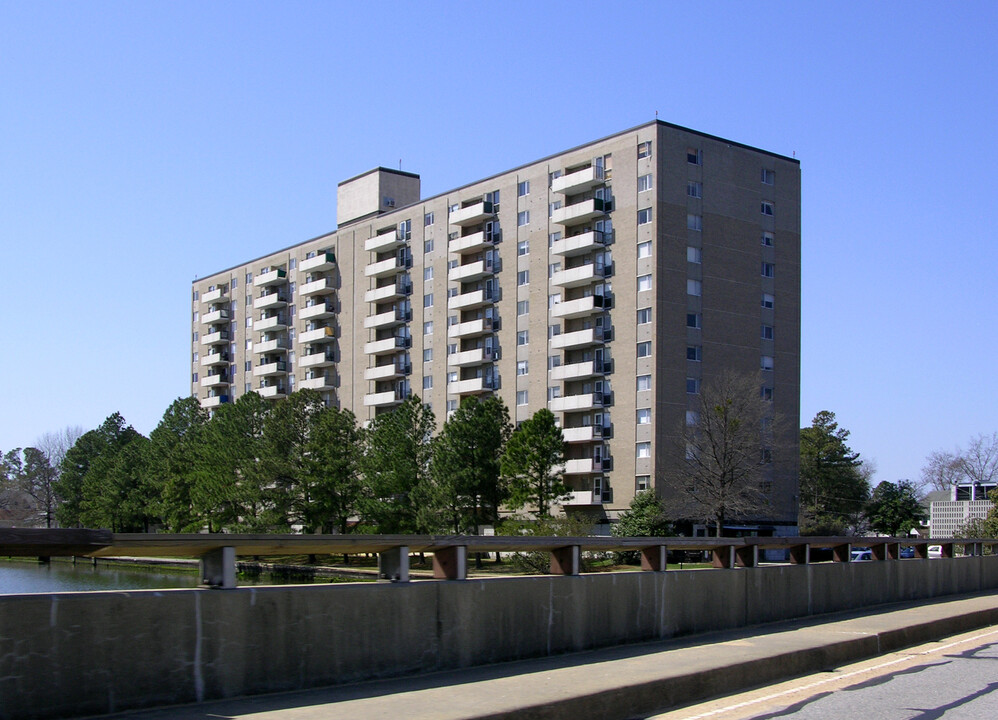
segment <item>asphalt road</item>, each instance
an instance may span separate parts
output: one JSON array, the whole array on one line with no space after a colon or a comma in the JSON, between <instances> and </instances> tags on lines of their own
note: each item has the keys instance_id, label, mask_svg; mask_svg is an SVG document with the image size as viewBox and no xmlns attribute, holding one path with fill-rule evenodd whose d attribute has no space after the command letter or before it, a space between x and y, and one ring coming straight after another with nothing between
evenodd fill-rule
<instances>
[{"instance_id":1,"label":"asphalt road","mask_svg":"<svg viewBox=\"0 0 998 720\"><path fill-rule=\"evenodd\" d=\"M998 629L993 628L954 637L814 675L653 716L654 720L767 720L781 718L800 720L926 720L994 720L998 714Z\"/></svg>"}]
</instances>

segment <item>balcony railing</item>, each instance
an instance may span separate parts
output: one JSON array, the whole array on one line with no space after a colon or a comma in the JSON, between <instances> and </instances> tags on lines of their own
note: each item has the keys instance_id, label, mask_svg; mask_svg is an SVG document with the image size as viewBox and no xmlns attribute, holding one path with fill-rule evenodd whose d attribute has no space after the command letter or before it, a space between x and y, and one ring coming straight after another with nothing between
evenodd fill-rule
<instances>
[{"instance_id":1,"label":"balcony railing","mask_svg":"<svg viewBox=\"0 0 998 720\"><path fill-rule=\"evenodd\" d=\"M580 266L556 272L552 274L550 282L552 286L567 287L577 287L599 282L612 275L612 264L599 265L589 263Z\"/></svg>"},{"instance_id":2,"label":"balcony railing","mask_svg":"<svg viewBox=\"0 0 998 720\"><path fill-rule=\"evenodd\" d=\"M278 362L261 363L253 369L253 375L257 377L262 377L287 374L287 365L285 361L276 361Z\"/></svg>"},{"instance_id":3,"label":"balcony railing","mask_svg":"<svg viewBox=\"0 0 998 720\"><path fill-rule=\"evenodd\" d=\"M549 377L551 381L568 381L603 375L610 370L609 363L602 361L587 361L557 366L552 368L549 373Z\"/></svg>"},{"instance_id":4,"label":"balcony railing","mask_svg":"<svg viewBox=\"0 0 998 720\"><path fill-rule=\"evenodd\" d=\"M564 349L599 344L610 340L612 336L612 330L600 327L596 327L557 335L551 338L549 346L553 349Z\"/></svg>"},{"instance_id":5,"label":"balcony railing","mask_svg":"<svg viewBox=\"0 0 998 720\"><path fill-rule=\"evenodd\" d=\"M219 395L210 395L207 397L200 400L201 407L207 409L217 407L221 404L226 403L230 401L230 396L226 394Z\"/></svg>"},{"instance_id":6,"label":"balcony railing","mask_svg":"<svg viewBox=\"0 0 998 720\"><path fill-rule=\"evenodd\" d=\"M498 271L499 263L493 257L481 260L454 267L448 271L448 280L454 282L468 282L486 277L486 276L493 275Z\"/></svg>"},{"instance_id":7,"label":"balcony railing","mask_svg":"<svg viewBox=\"0 0 998 720\"><path fill-rule=\"evenodd\" d=\"M552 318L571 319L585 317L602 312L612 306L611 298L603 295L594 295L558 303L551 310Z\"/></svg>"},{"instance_id":8,"label":"balcony railing","mask_svg":"<svg viewBox=\"0 0 998 720\"><path fill-rule=\"evenodd\" d=\"M334 305L329 302L319 302L311 305L307 305L299 309L299 317L303 320L327 318L335 315Z\"/></svg>"},{"instance_id":9,"label":"balcony railing","mask_svg":"<svg viewBox=\"0 0 998 720\"><path fill-rule=\"evenodd\" d=\"M551 218L551 222L565 226L571 226L581 224L604 215L606 204L602 199L593 198L570 205L564 206L553 211Z\"/></svg>"},{"instance_id":10,"label":"balcony railing","mask_svg":"<svg viewBox=\"0 0 998 720\"><path fill-rule=\"evenodd\" d=\"M287 321L285 315L281 314L276 314L268 317L262 317L254 321L253 325L253 329L257 331L264 331L278 329L282 329L287 327Z\"/></svg>"},{"instance_id":11,"label":"balcony railing","mask_svg":"<svg viewBox=\"0 0 998 720\"><path fill-rule=\"evenodd\" d=\"M202 344L207 345L212 345L229 342L230 336L229 331L220 331L206 334L202 336Z\"/></svg>"},{"instance_id":12,"label":"balcony railing","mask_svg":"<svg viewBox=\"0 0 998 720\"><path fill-rule=\"evenodd\" d=\"M496 351L492 348L481 347L470 350L451 354L447 358L447 362L448 366L459 367L473 366L496 361Z\"/></svg>"},{"instance_id":13,"label":"balcony railing","mask_svg":"<svg viewBox=\"0 0 998 720\"><path fill-rule=\"evenodd\" d=\"M201 303L210 303L220 299L225 296L227 291L220 288L213 289L215 290L208 291L201 295Z\"/></svg>"},{"instance_id":14,"label":"balcony railing","mask_svg":"<svg viewBox=\"0 0 998 720\"><path fill-rule=\"evenodd\" d=\"M480 335L492 333L494 329L494 323L492 318L479 318L481 319L472 320L451 325L447 329L447 334L448 338L455 338L472 337Z\"/></svg>"},{"instance_id":15,"label":"balcony railing","mask_svg":"<svg viewBox=\"0 0 998 720\"><path fill-rule=\"evenodd\" d=\"M370 238L365 241L365 250L371 252L381 252L404 244L404 241L398 236L397 229L393 228L390 232L383 233Z\"/></svg>"},{"instance_id":16,"label":"balcony railing","mask_svg":"<svg viewBox=\"0 0 998 720\"><path fill-rule=\"evenodd\" d=\"M601 248L606 244L606 235L600 231L590 231L573 236L554 241L550 248L550 254L568 257L585 254Z\"/></svg>"},{"instance_id":17,"label":"balcony railing","mask_svg":"<svg viewBox=\"0 0 998 720\"><path fill-rule=\"evenodd\" d=\"M390 354L411 347L411 338L400 336L394 336L387 338L373 341L365 344L365 354L373 355Z\"/></svg>"},{"instance_id":18,"label":"balcony railing","mask_svg":"<svg viewBox=\"0 0 998 720\"><path fill-rule=\"evenodd\" d=\"M488 392L495 390L498 386L498 380L494 377L477 377L468 379L454 381L447 383L447 390L448 394L454 394L458 395L473 394Z\"/></svg>"},{"instance_id":19,"label":"balcony railing","mask_svg":"<svg viewBox=\"0 0 998 720\"><path fill-rule=\"evenodd\" d=\"M364 318L364 327L367 329L373 329L406 323L411 320L412 314L411 309L394 308L385 312Z\"/></svg>"},{"instance_id":20,"label":"balcony railing","mask_svg":"<svg viewBox=\"0 0 998 720\"><path fill-rule=\"evenodd\" d=\"M365 380L372 381L386 380L405 376L411 372L411 365L397 362L391 362L386 364L373 367L366 369L364 374Z\"/></svg>"},{"instance_id":21,"label":"balcony railing","mask_svg":"<svg viewBox=\"0 0 998 720\"><path fill-rule=\"evenodd\" d=\"M323 271L327 271L332 269L335 265L335 258L332 252L320 253L312 257L302 260L299 265L300 272Z\"/></svg>"},{"instance_id":22,"label":"balcony railing","mask_svg":"<svg viewBox=\"0 0 998 720\"><path fill-rule=\"evenodd\" d=\"M262 354L278 352L284 353L288 348L288 341L284 338L272 338L274 339L265 340L258 342L253 345L253 352L257 354Z\"/></svg>"},{"instance_id":23,"label":"balcony railing","mask_svg":"<svg viewBox=\"0 0 998 720\"><path fill-rule=\"evenodd\" d=\"M287 304L287 297L283 293L277 292L270 292L262 295L254 300L253 305L254 309L262 309L274 307L279 307Z\"/></svg>"},{"instance_id":24,"label":"balcony railing","mask_svg":"<svg viewBox=\"0 0 998 720\"><path fill-rule=\"evenodd\" d=\"M279 399L287 396L286 387L282 384L276 384L274 385L262 385L255 389L257 393L263 397L269 399Z\"/></svg>"},{"instance_id":25,"label":"balcony railing","mask_svg":"<svg viewBox=\"0 0 998 720\"><path fill-rule=\"evenodd\" d=\"M464 226L474 225L482 222L493 215L493 203L486 201L480 201L451 212L449 213L449 223L453 225Z\"/></svg>"},{"instance_id":26,"label":"balcony railing","mask_svg":"<svg viewBox=\"0 0 998 720\"><path fill-rule=\"evenodd\" d=\"M230 314L228 310L221 309L205 313L202 317L202 322L209 325L221 322L226 322L230 319Z\"/></svg>"},{"instance_id":27,"label":"balcony railing","mask_svg":"<svg viewBox=\"0 0 998 720\"><path fill-rule=\"evenodd\" d=\"M488 304L492 304L495 300L496 293L490 290L480 289L452 296L448 300L448 308L449 310L475 307Z\"/></svg>"},{"instance_id":28,"label":"balcony railing","mask_svg":"<svg viewBox=\"0 0 998 720\"><path fill-rule=\"evenodd\" d=\"M306 297L314 295L329 294L335 291L335 286L333 278L323 277L302 284L299 288L299 293L302 297Z\"/></svg>"},{"instance_id":29,"label":"balcony railing","mask_svg":"<svg viewBox=\"0 0 998 720\"><path fill-rule=\"evenodd\" d=\"M328 342L335 340L335 331L333 327L320 327L302 332L299 336L299 342L302 344Z\"/></svg>"},{"instance_id":30,"label":"balcony railing","mask_svg":"<svg viewBox=\"0 0 998 720\"><path fill-rule=\"evenodd\" d=\"M254 286L259 287L272 285L286 282L286 278L287 272L283 269L276 269L272 268L261 273L254 278Z\"/></svg>"},{"instance_id":31,"label":"balcony railing","mask_svg":"<svg viewBox=\"0 0 998 720\"><path fill-rule=\"evenodd\" d=\"M555 398L550 400L548 404L550 412L567 412L588 410L603 407L606 399L603 392L592 392Z\"/></svg>"},{"instance_id":32,"label":"balcony railing","mask_svg":"<svg viewBox=\"0 0 998 720\"><path fill-rule=\"evenodd\" d=\"M335 355L331 352L326 352L322 352L306 354L299 357L298 364L300 368L324 367L335 365Z\"/></svg>"},{"instance_id":33,"label":"balcony railing","mask_svg":"<svg viewBox=\"0 0 998 720\"><path fill-rule=\"evenodd\" d=\"M590 166L585 168L568 173L552 180L551 187L552 192L568 195L578 194L604 182L604 172L602 167L596 166Z\"/></svg>"},{"instance_id":34,"label":"balcony railing","mask_svg":"<svg viewBox=\"0 0 998 720\"><path fill-rule=\"evenodd\" d=\"M448 251L457 254L465 254L492 247L499 242L501 235L497 230L488 235L484 230L456 238L448 242Z\"/></svg>"}]
</instances>

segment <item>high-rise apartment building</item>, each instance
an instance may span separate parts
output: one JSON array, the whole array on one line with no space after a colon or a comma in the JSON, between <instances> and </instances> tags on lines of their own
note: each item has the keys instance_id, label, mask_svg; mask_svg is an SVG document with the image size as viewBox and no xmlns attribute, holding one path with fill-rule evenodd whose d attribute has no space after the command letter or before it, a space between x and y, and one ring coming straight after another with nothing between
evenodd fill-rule
<instances>
[{"instance_id":1,"label":"high-rise apartment building","mask_svg":"<svg viewBox=\"0 0 998 720\"><path fill-rule=\"evenodd\" d=\"M330 404L352 410L362 422L391 409L412 392L431 405L441 423L466 395L499 394L517 422L546 406L559 417L567 445L566 480L574 490L565 510L585 509L612 518L626 508L637 491L655 486L657 474L676 457L676 438L696 404L698 389L723 370L759 374L762 396L772 403L785 450L771 458L770 511L745 522L782 535L796 531L799 406L800 168L797 160L656 120L429 198L421 198L419 175L379 168L342 182L337 193L337 230L198 280L193 284L192 392L210 409L252 390L275 400L303 387L318 390Z\"/></svg>"}]
</instances>

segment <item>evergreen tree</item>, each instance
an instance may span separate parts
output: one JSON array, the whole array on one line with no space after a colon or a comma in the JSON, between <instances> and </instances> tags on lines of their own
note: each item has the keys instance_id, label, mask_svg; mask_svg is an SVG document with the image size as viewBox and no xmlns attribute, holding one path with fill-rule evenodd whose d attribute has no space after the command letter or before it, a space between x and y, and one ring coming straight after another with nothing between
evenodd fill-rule
<instances>
[{"instance_id":1,"label":"evergreen tree","mask_svg":"<svg viewBox=\"0 0 998 720\"><path fill-rule=\"evenodd\" d=\"M158 512L171 532L198 532L207 526L205 519L195 512L191 496L195 481L197 456L202 444L202 436L208 420L208 414L195 397L177 398L166 410L160 422L149 436L147 465L150 481L159 492L159 505Z\"/></svg>"},{"instance_id":2,"label":"evergreen tree","mask_svg":"<svg viewBox=\"0 0 998 720\"><path fill-rule=\"evenodd\" d=\"M902 536L926 521L927 516L913 484L907 480L900 480L896 484L886 481L881 482L875 489L866 509L867 517L873 529L893 537Z\"/></svg>"},{"instance_id":3,"label":"evergreen tree","mask_svg":"<svg viewBox=\"0 0 998 720\"><path fill-rule=\"evenodd\" d=\"M94 459L84 477L80 517L86 527L106 528L116 532L148 532L152 524L158 519L153 509L157 504L158 488L149 482L148 464L149 456L149 440L129 426L122 432L120 446L113 446Z\"/></svg>"},{"instance_id":4,"label":"evergreen tree","mask_svg":"<svg viewBox=\"0 0 998 720\"><path fill-rule=\"evenodd\" d=\"M562 480L564 457L564 442L561 429L556 424L554 415L544 407L523 423L511 435L501 459L502 475L509 484L509 504L512 509L519 509L529 505L534 508L538 517L549 517L551 505L561 502L568 496L569 490Z\"/></svg>"},{"instance_id":5,"label":"evergreen tree","mask_svg":"<svg viewBox=\"0 0 998 720\"><path fill-rule=\"evenodd\" d=\"M870 495L869 482L865 476L859 454L852 451L846 442L850 432L839 427L832 412L822 410L814 418L811 426L800 430L800 530L802 534L838 535L847 533L854 526Z\"/></svg>"}]
</instances>

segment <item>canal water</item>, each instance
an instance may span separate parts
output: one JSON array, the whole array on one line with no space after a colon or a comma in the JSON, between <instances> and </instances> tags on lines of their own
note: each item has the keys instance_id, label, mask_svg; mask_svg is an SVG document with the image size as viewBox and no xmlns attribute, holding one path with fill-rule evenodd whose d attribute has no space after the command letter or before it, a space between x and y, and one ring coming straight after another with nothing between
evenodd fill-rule
<instances>
[{"instance_id":1,"label":"canal water","mask_svg":"<svg viewBox=\"0 0 998 720\"><path fill-rule=\"evenodd\" d=\"M57 592L134 589L194 588L197 583L197 572L169 571L99 563L95 566L88 560L80 560L75 565L70 562L53 560L49 565L30 561L0 561L0 594L45 593Z\"/></svg>"}]
</instances>

